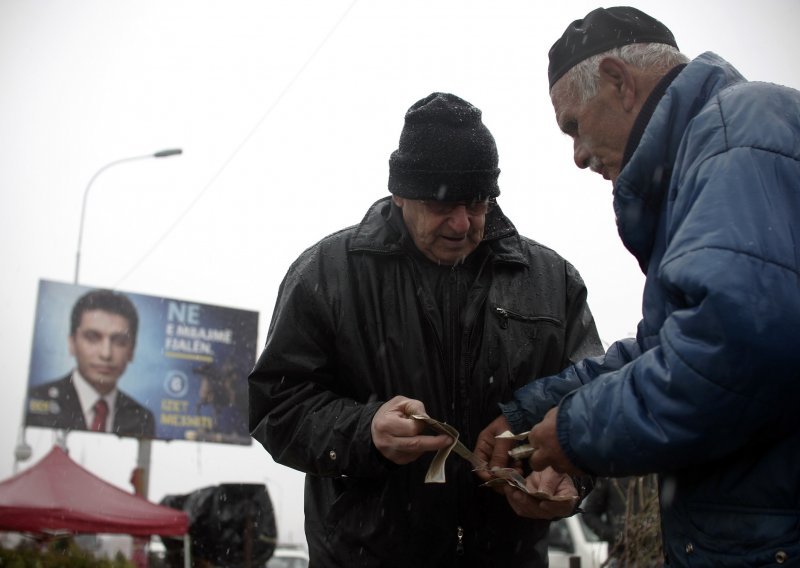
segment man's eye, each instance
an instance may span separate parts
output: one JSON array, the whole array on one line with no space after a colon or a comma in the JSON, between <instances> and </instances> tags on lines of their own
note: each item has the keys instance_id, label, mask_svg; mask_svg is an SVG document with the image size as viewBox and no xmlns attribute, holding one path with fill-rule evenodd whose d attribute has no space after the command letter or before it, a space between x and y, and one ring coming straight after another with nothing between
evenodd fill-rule
<instances>
[{"instance_id":1,"label":"man's eye","mask_svg":"<svg viewBox=\"0 0 800 568\"><path fill-rule=\"evenodd\" d=\"M126 335L112 335L112 341L116 346L121 347L127 347L131 344L130 338Z\"/></svg>"},{"instance_id":2,"label":"man's eye","mask_svg":"<svg viewBox=\"0 0 800 568\"><path fill-rule=\"evenodd\" d=\"M90 342L96 342L100 340L100 334L94 332L88 331L83 334L84 339Z\"/></svg>"}]
</instances>

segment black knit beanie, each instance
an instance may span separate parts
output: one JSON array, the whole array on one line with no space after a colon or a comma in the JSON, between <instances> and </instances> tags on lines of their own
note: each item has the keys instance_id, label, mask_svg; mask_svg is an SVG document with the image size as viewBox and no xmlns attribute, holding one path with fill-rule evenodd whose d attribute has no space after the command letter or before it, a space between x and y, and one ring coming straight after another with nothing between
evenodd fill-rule
<instances>
[{"instance_id":1,"label":"black knit beanie","mask_svg":"<svg viewBox=\"0 0 800 568\"><path fill-rule=\"evenodd\" d=\"M550 49L548 75L550 89L571 68L587 58L624 45L639 43L658 43L667 44L677 48L677 44L671 31L660 21L633 7L620 6L607 8L597 8L581 19L573 21Z\"/></svg>"},{"instance_id":2,"label":"black knit beanie","mask_svg":"<svg viewBox=\"0 0 800 568\"><path fill-rule=\"evenodd\" d=\"M409 108L405 116L405 124L400 137L398 149L391 154L388 188L391 193L404 198L447 201L468 201L496 197L501 193L496 182L499 174L497 149L493 136L481 120L482 111L456 95L436 92L419 101Z\"/></svg>"}]
</instances>

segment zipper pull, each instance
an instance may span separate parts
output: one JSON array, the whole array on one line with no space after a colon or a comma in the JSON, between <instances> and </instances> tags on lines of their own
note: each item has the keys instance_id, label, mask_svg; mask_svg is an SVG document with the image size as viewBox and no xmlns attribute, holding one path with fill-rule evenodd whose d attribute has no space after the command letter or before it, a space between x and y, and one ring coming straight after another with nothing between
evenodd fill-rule
<instances>
[{"instance_id":1,"label":"zipper pull","mask_svg":"<svg viewBox=\"0 0 800 568\"><path fill-rule=\"evenodd\" d=\"M464 554L464 549L463 540L464 532L463 528L459 526L457 529L457 540L456 553L460 556Z\"/></svg>"},{"instance_id":2,"label":"zipper pull","mask_svg":"<svg viewBox=\"0 0 800 568\"><path fill-rule=\"evenodd\" d=\"M503 308L499 307L495 307L495 312L500 319L500 327L503 329L507 329L509 316L507 311Z\"/></svg>"}]
</instances>

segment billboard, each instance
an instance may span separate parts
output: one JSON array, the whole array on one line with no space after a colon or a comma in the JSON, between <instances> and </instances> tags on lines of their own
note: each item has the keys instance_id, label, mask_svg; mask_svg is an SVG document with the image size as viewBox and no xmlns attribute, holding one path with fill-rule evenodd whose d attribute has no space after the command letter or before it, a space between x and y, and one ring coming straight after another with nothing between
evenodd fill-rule
<instances>
[{"instance_id":1,"label":"billboard","mask_svg":"<svg viewBox=\"0 0 800 568\"><path fill-rule=\"evenodd\" d=\"M258 319L257 312L168 298L41 280L39 284L26 402L25 425L57 429L106 432L121 436L167 440L194 440L247 445L251 443L247 415L247 376L255 363Z\"/></svg>"}]
</instances>

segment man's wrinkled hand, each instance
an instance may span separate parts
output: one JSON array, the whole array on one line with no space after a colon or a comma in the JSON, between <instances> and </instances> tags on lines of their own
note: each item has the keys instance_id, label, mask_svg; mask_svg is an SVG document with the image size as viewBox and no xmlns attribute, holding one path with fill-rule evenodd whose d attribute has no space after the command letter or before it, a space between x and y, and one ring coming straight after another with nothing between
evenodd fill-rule
<instances>
[{"instance_id":1,"label":"man's wrinkled hand","mask_svg":"<svg viewBox=\"0 0 800 568\"><path fill-rule=\"evenodd\" d=\"M396 396L381 406L374 416L371 425L371 431L373 443L380 453L389 460L397 464L402 465L415 461L424 453L447 447L453 439L445 435L429 435L423 434L425 426L424 422L411 419L411 415L426 415L424 404L420 401L411 399L401 396Z\"/></svg>"},{"instance_id":2,"label":"man's wrinkled hand","mask_svg":"<svg viewBox=\"0 0 800 568\"><path fill-rule=\"evenodd\" d=\"M530 445L536 449L529 459L530 468L536 471L541 471L551 467L558 472L576 475L585 475L567 457L563 451L558 440L556 426L558 407L548 411L543 420L530 431L528 438Z\"/></svg>"},{"instance_id":3,"label":"man's wrinkled hand","mask_svg":"<svg viewBox=\"0 0 800 568\"><path fill-rule=\"evenodd\" d=\"M529 495L518 489L509 486L503 489L510 505L517 515L524 517L536 519L553 519L571 515L574 511L578 496L577 490L570 476L556 472L551 467L539 472L534 472L526 478L526 486L529 492L540 496ZM542 499L542 495L559 498L556 500Z\"/></svg>"},{"instance_id":4,"label":"man's wrinkled hand","mask_svg":"<svg viewBox=\"0 0 800 568\"><path fill-rule=\"evenodd\" d=\"M497 439L496 436L504 432L509 430L509 424L503 415L500 415L483 430L479 435L475 445L474 453L478 458L489 464L489 468L498 467L502 468L509 467L509 463L510 459L508 453L515 444L514 440L508 439ZM488 471L477 470L476 473L481 480L485 482L489 481L495 477ZM498 492L503 492L503 487L497 487Z\"/></svg>"}]
</instances>

